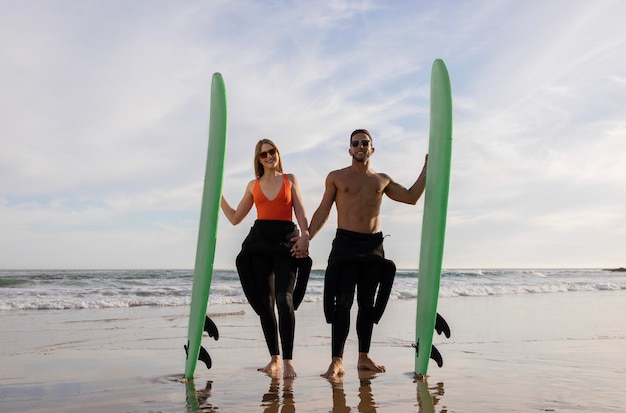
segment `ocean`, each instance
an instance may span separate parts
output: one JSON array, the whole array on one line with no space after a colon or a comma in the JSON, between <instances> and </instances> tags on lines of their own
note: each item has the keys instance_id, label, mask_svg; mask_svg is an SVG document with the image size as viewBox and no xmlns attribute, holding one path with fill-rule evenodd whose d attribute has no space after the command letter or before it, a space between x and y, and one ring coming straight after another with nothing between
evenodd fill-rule
<instances>
[{"instance_id":1,"label":"ocean","mask_svg":"<svg viewBox=\"0 0 626 413\"><path fill-rule=\"evenodd\" d=\"M144 306L186 306L190 304L193 270L0 270L0 311L25 310L66 310L116 308ZM445 269L442 274L440 297L504 296L509 295L567 293L583 291L613 291L626 289L626 273L599 269ZM235 270L215 270L213 274L209 304L236 304L247 303ZM408 300L417 298L417 270L398 270L394 283L391 300ZM304 301L314 302L322 300L324 270L313 270Z\"/></svg>"}]
</instances>

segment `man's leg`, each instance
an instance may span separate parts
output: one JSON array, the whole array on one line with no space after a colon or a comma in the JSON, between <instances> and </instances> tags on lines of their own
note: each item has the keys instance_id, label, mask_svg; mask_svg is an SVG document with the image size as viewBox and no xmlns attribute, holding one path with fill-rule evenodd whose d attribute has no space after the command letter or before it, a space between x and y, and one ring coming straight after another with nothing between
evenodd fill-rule
<instances>
[{"instance_id":1,"label":"man's leg","mask_svg":"<svg viewBox=\"0 0 626 413\"><path fill-rule=\"evenodd\" d=\"M378 286L381 272L384 269L379 265L363 262L357 284L357 300L358 306L357 323L356 327L359 344L359 358L357 366L359 370L370 370L384 372L385 367L377 364L369 357L369 355L374 323L373 319L375 296L376 290Z\"/></svg>"},{"instance_id":2,"label":"man's leg","mask_svg":"<svg viewBox=\"0 0 626 413\"><path fill-rule=\"evenodd\" d=\"M332 325L332 360L330 366L322 376L329 379L332 379L344 374L344 370L342 361L345 344L348 336L350 324L350 312L353 302L357 276L358 272L356 267L346 265L341 268L340 274L340 278L337 283L336 299Z\"/></svg>"}]
</instances>

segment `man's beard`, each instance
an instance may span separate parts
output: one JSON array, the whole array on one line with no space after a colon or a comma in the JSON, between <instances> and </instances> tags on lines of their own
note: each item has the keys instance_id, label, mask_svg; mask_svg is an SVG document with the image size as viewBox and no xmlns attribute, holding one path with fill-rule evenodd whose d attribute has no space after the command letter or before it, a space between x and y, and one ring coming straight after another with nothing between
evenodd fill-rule
<instances>
[{"instance_id":1,"label":"man's beard","mask_svg":"<svg viewBox=\"0 0 626 413\"><path fill-rule=\"evenodd\" d=\"M369 158L365 155L362 159L357 158L353 153L352 156L353 160L354 160L360 163L365 163L365 161Z\"/></svg>"}]
</instances>

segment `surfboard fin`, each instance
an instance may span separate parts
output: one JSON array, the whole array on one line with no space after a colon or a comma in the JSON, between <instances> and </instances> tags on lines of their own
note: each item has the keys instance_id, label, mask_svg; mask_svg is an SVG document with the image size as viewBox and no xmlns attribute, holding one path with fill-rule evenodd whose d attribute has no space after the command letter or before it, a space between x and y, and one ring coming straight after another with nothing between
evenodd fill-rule
<instances>
[{"instance_id":1,"label":"surfboard fin","mask_svg":"<svg viewBox=\"0 0 626 413\"><path fill-rule=\"evenodd\" d=\"M212 366L212 361L210 356L206 350L205 351L204 347L200 346L200 351L199 353L198 360L204 362L207 367L209 370ZM184 344L184 348L186 352L186 353L188 357L188 346Z\"/></svg>"},{"instance_id":2,"label":"surfboard fin","mask_svg":"<svg viewBox=\"0 0 626 413\"><path fill-rule=\"evenodd\" d=\"M438 313L436 315L435 329L440 336L443 332L445 334L446 338L450 338L451 333L450 328L444 318Z\"/></svg>"},{"instance_id":3,"label":"surfboard fin","mask_svg":"<svg viewBox=\"0 0 626 413\"><path fill-rule=\"evenodd\" d=\"M439 368L441 368L443 365L443 360L441 355L434 345L432 345L430 357L432 359L436 362Z\"/></svg>"},{"instance_id":4,"label":"surfboard fin","mask_svg":"<svg viewBox=\"0 0 626 413\"><path fill-rule=\"evenodd\" d=\"M199 355L198 359L206 364L208 370L212 367L212 361L210 356L206 350L201 346Z\"/></svg>"},{"instance_id":5,"label":"surfboard fin","mask_svg":"<svg viewBox=\"0 0 626 413\"><path fill-rule=\"evenodd\" d=\"M440 353L436 348L434 345L432 345L430 354L430 358L434 360L440 368L443 366L443 359ZM413 342L412 346L416 351L416 357L420 356L419 355L419 343L415 344Z\"/></svg>"},{"instance_id":6,"label":"surfboard fin","mask_svg":"<svg viewBox=\"0 0 626 413\"><path fill-rule=\"evenodd\" d=\"M213 321L207 316L205 316L204 332L205 331L208 333L209 337L213 337L216 341L219 339L219 332L217 327Z\"/></svg>"}]
</instances>

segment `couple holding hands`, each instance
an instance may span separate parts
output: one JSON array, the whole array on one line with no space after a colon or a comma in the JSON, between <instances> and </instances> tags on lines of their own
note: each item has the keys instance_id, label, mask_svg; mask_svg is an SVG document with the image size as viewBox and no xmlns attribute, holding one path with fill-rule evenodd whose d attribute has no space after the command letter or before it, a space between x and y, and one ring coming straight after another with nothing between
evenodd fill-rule
<instances>
[{"instance_id":1,"label":"couple holding hands","mask_svg":"<svg viewBox=\"0 0 626 413\"><path fill-rule=\"evenodd\" d=\"M327 371L321 376L334 381L344 374L343 359L344 346L349 332L350 312L356 291L358 307L356 326L359 351L357 369L384 372L385 368L372 360L369 355L373 326L381 318L387 302L395 274L395 264L384 257L383 236L379 230L380 210L383 194L395 201L414 205L424 192L426 179L426 159L419 177L409 189L393 181L387 174L375 172L370 166L370 159L375 151L371 134L366 129L357 129L350 134L348 152L352 159L350 166L330 172L326 179L323 197L309 224L295 175L284 173L280 153L275 143L268 139L262 139L256 144L254 156L255 179L249 182L240 203L234 209L223 196L221 202L222 211L233 225L238 225L255 205L257 212L257 218L236 259L236 265L245 295L259 317L271 359L267 365L259 370L273 377L295 378L296 374L293 362L293 350L295 331L295 311L303 300L312 263L308 255L309 243L327 221L334 203L337 211L337 230L330 254L324 280L324 309L326 321L332 325L332 359ZM291 220L295 214L297 225Z\"/></svg>"}]
</instances>

